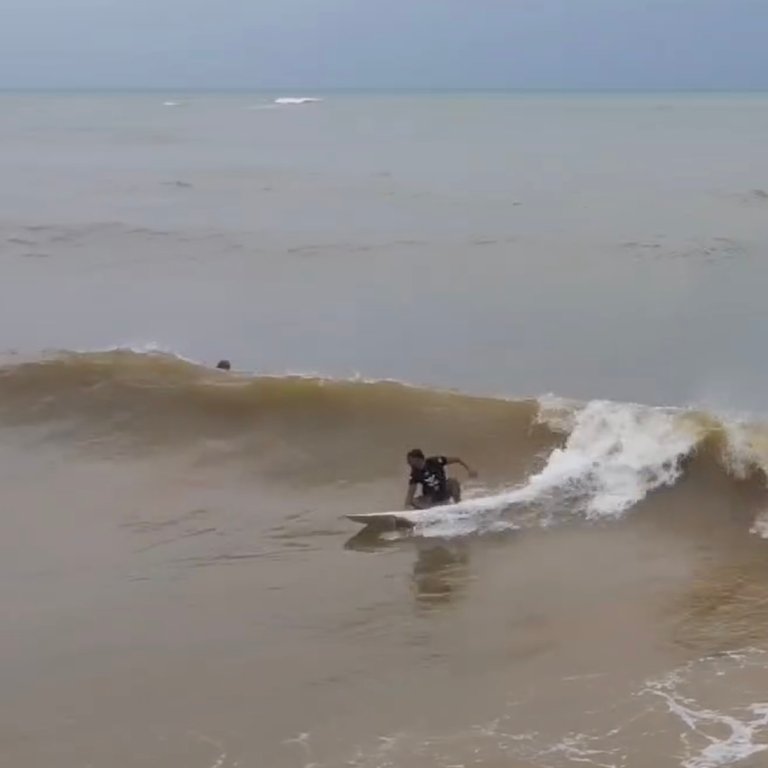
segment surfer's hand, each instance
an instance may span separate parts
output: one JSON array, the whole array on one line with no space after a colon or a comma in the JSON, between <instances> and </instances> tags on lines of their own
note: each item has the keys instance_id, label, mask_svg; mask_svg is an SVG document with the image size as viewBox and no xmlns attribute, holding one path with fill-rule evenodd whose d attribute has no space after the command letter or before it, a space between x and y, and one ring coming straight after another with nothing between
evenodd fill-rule
<instances>
[{"instance_id":1,"label":"surfer's hand","mask_svg":"<svg viewBox=\"0 0 768 768\"><path fill-rule=\"evenodd\" d=\"M470 468L469 470L468 468L468 475L470 479L477 479L479 473L475 470Z\"/></svg>"}]
</instances>

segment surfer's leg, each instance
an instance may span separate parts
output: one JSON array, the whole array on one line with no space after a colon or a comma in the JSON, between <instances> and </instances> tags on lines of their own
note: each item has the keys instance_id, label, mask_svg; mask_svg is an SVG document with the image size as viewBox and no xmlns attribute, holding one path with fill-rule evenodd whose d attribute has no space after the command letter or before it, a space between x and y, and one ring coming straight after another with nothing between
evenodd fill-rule
<instances>
[{"instance_id":1,"label":"surfer's leg","mask_svg":"<svg viewBox=\"0 0 768 768\"><path fill-rule=\"evenodd\" d=\"M459 481L454 478L448 478L446 488L449 496L455 503L459 503L461 499L462 490Z\"/></svg>"}]
</instances>

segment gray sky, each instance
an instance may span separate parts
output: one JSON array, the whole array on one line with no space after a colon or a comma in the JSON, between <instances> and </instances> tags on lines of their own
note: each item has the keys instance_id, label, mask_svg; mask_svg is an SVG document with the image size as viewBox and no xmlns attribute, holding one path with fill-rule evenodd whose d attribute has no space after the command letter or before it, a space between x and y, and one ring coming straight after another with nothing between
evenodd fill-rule
<instances>
[{"instance_id":1,"label":"gray sky","mask_svg":"<svg viewBox=\"0 0 768 768\"><path fill-rule=\"evenodd\" d=\"M0 0L0 87L126 87L335 88L768 88L768 0Z\"/></svg>"}]
</instances>

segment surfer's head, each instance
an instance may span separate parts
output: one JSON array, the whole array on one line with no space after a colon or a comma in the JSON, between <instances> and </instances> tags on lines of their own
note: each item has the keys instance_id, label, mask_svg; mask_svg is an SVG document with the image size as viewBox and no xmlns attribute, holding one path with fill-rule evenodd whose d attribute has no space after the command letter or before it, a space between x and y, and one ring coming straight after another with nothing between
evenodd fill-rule
<instances>
[{"instance_id":1,"label":"surfer's head","mask_svg":"<svg viewBox=\"0 0 768 768\"><path fill-rule=\"evenodd\" d=\"M229 371L231 370L231 364L229 360L224 359L224 360L219 361L216 367L218 370Z\"/></svg>"},{"instance_id":2,"label":"surfer's head","mask_svg":"<svg viewBox=\"0 0 768 768\"><path fill-rule=\"evenodd\" d=\"M421 449L413 449L407 453L407 462L412 468L417 469L423 468L425 461L425 455Z\"/></svg>"}]
</instances>

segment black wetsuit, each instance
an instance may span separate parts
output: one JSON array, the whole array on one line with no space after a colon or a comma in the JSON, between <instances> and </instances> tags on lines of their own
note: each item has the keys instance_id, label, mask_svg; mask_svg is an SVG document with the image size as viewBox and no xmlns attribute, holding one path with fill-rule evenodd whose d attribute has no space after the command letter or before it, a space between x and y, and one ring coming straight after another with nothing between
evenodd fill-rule
<instances>
[{"instance_id":1,"label":"black wetsuit","mask_svg":"<svg viewBox=\"0 0 768 768\"><path fill-rule=\"evenodd\" d=\"M410 480L411 485L420 485L422 490L422 497L428 500L432 504L439 504L447 502L450 498L447 486L445 467L448 463L445 456L434 456L426 459L424 465L421 469L412 469Z\"/></svg>"}]
</instances>

